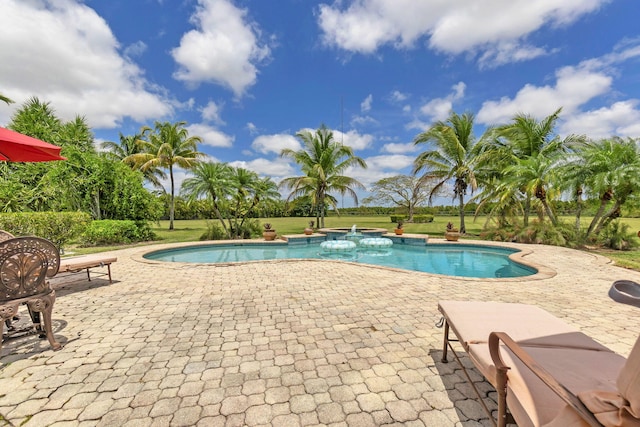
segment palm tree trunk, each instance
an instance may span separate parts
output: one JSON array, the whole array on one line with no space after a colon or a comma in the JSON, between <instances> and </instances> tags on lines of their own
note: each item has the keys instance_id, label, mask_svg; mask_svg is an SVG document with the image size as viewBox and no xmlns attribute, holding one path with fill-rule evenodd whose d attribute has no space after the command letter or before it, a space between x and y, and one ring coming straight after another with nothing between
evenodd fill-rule
<instances>
[{"instance_id":1,"label":"palm tree trunk","mask_svg":"<svg viewBox=\"0 0 640 427\"><path fill-rule=\"evenodd\" d=\"M598 236L602 229L603 228L616 218L620 216L620 210L621 204L616 199L616 201L610 210L605 214L601 218L597 226L595 228L593 233Z\"/></svg>"},{"instance_id":2,"label":"palm tree trunk","mask_svg":"<svg viewBox=\"0 0 640 427\"><path fill-rule=\"evenodd\" d=\"M525 200L523 223L523 227L527 227L529 223L529 216L530 212L531 204L530 196L527 194Z\"/></svg>"},{"instance_id":3,"label":"palm tree trunk","mask_svg":"<svg viewBox=\"0 0 640 427\"><path fill-rule=\"evenodd\" d=\"M171 190L170 199L169 213L170 219L169 230L173 230L174 228L174 207L175 209L174 200L174 190L175 192L174 183L174 177L173 172L172 165L169 165L170 179Z\"/></svg>"},{"instance_id":4,"label":"palm tree trunk","mask_svg":"<svg viewBox=\"0 0 640 427\"><path fill-rule=\"evenodd\" d=\"M549 205L546 200L540 200L543 205L545 211L551 222L554 226L557 226L557 220L551 209Z\"/></svg>"},{"instance_id":5,"label":"palm tree trunk","mask_svg":"<svg viewBox=\"0 0 640 427\"><path fill-rule=\"evenodd\" d=\"M581 190L580 192L576 197L576 210L575 229L576 234L577 236L580 231L581 215L583 207L583 203L581 195Z\"/></svg>"},{"instance_id":6,"label":"palm tree trunk","mask_svg":"<svg viewBox=\"0 0 640 427\"><path fill-rule=\"evenodd\" d=\"M601 201L600 206L593 219L590 224L585 236L585 238L588 238L596 226L596 225L602 216L604 212L607 202L608 204L608 199L604 197L601 197Z\"/></svg>"},{"instance_id":7,"label":"palm tree trunk","mask_svg":"<svg viewBox=\"0 0 640 427\"><path fill-rule=\"evenodd\" d=\"M459 206L460 226L460 233L465 234L466 232L465 222L464 211L464 195L460 193L458 196L459 198Z\"/></svg>"}]
</instances>

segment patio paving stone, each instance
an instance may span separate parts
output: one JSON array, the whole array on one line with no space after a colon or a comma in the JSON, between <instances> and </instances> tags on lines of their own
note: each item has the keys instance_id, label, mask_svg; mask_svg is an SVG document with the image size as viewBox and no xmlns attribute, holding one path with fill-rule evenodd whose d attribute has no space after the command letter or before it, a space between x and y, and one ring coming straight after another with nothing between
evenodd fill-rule
<instances>
[{"instance_id":1,"label":"patio paving stone","mask_svg":"<svg viewBox=\"0 0 640 427\"><path fill-rule=\"evenodd\" d=\"M536 304L626 357L637 337L640 311L611 301L606 294L613 280L623 279L640 281L640 273L613 266L606 258L585 252L542 245L511 245L531 252L523 258L546 267L556 275L502 280L447 277L380 267L316 260L216 265L142 262L141 254L147 250L139 247L110 252L119 259L112 267L114 284L97 276L91 280L53 279L57 297L53 313L54 332L64 349L53 353L47 341L31 335L10 339L3 346L0 361L0 414L10 426L321 426L489 426L489 422L456 363L441 364L443 330L436 328L438 299L487 300ZM473 368L470 373L478 388L493 399L488 406L495 408L495 391ZM473 367L469 360L460 352L466 366ZM21 309L22 323L29 316Z\"/></svg>"}]
</instances>

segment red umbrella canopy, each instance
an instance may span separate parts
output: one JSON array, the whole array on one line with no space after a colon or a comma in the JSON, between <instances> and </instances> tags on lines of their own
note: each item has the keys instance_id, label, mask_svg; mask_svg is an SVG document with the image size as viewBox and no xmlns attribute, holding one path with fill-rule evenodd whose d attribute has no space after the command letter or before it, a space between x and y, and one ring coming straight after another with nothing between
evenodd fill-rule
<instances>
[{"instance_id":1,"label":"red umbrella canopy","mask_svg":"<svg viewBox=\"0 0 640 427\"><path fill-rule=\"evenodd\" d=\"M15 132L5 128L0 127L0 161L23 162L40 162L56 160L66 160L66 158L60 156L61 147Z\"/></svg>"}]
</instances>

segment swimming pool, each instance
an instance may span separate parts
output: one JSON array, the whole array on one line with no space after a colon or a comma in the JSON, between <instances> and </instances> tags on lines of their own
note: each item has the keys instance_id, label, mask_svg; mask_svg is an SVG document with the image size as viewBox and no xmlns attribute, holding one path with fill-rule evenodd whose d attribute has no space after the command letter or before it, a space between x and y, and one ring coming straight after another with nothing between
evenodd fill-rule
<instances>
[{"instance_id":1,"label":"swimming pool","mask_svg":"<svg viewBox=\"0 0 640 427\"><path fill-rule=\"evenodd\" d=\"M508 256L519 251L515 249L461 244L442 244L422 246L398 245L382 249L367 249L359 248L351 252L325 253L318 244L301 245L271 244L211 244L160 250L145 254L144 258L157 261L199 263L224 263L284 259L331 259L357 262L362 263L444 275L481 278L507 278L527 276L538 273L536 269L513 261Z\"/></svg>"}]
</instances>

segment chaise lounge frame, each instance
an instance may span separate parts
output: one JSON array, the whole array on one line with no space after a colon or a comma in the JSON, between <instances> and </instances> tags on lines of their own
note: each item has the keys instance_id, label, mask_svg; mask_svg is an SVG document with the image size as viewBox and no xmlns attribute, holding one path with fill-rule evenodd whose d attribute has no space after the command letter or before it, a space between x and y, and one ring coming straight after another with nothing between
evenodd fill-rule
<instances>
[{"instance_id":1,"label":"chaise lounge frame","mask_svg":"<svg viewBox=\"0 0 640 427\"><path fill-rule=\"evenodd\" d=\"M61 258L59 273L77 273L86 270L88 281L91 281L90 271L95 268L102 267L107 267L107 275L109 279L109 283L113 283L111 272L111 264L118 261L116 257L111 257L99 254L87 255L65 258Z\"/></svg>"},{"instance_id":2,"label":"chaise lounge frame","mask_svg":"<svg viewBox=\"0 0 640 427\"><path fill-rule=\"evenodd\" d=\"M442 362L446 363L449 348L458 362L484 409L495 426L502 427L515 422L523 426L531 425L538 426L557 419L563 420L565 415L580 419L580 425L595 427L603 425L577 395L595 390L619 395L615 378L624 370L626 360L569 325L538 307L521 304L457 301L439 301L438 308L443 315L444 335ZM476 368L496 389L498 396L498 411L495 419L456 352L451 342L459 342ZM531 398L553 403L547 407L527 400ZM597 363L601 372L593 372L588 363ZM515 405L516 412L509 411L508 404ZM640 349L640 338L634 348ZM452 330L456 338L449 337ZM554 355L561 361L553 360Z\"/></svg>"}]
</instances>

